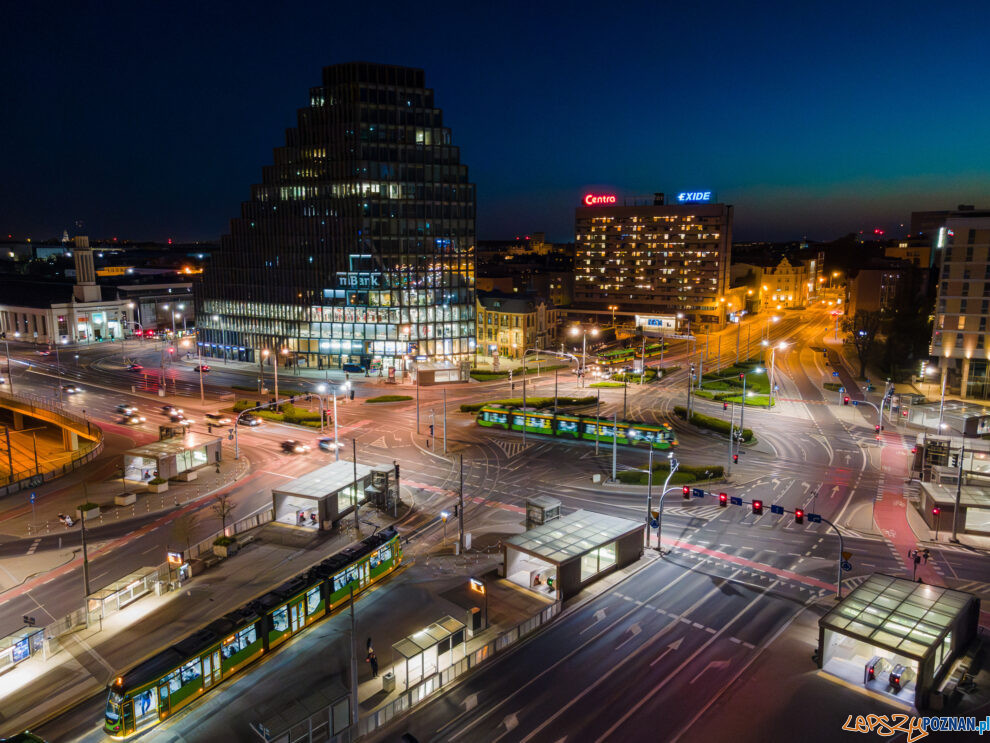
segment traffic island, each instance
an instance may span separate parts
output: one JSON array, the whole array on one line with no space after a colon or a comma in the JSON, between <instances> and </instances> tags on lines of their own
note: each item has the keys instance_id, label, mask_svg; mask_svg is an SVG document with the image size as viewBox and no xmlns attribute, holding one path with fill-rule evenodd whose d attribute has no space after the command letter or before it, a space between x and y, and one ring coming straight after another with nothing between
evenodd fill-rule
<instances>
[{"instance_id":1,"label":"traffic island","mask_svg":"<svg viewBox=\"0 0 990 743\"><path fill-rule=\"evenodd\" d=\"M704 428L724 435L729 437L730 431L730 423L720 419L697 413L692 413L690 423L700 428ZM745 443L755 442L756 440L751 429L745 428L742 432L742 438ZM687 409L681 406L674 406L674 413L684 421L687 417Z\"/></svg>"}]
</instances>

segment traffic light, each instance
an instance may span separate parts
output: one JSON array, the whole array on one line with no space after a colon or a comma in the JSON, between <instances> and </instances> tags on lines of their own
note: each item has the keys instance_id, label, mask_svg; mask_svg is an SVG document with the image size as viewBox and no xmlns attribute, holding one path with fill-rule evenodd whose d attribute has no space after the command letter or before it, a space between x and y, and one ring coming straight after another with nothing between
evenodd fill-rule
<instances>
[{"instance_id":1,"label":"traffic light","mask_svg":"<svg viewBox=\"0 0 990 743\"><path fill-rule=\"evenodd\" d=\"M510 369L508 373L508 381L512 382L513 376L513 370Z\"/></svg>"},{"instance_id":2,"label":"traffic light","mask_svg":"<svg viewBox=\"0 0 990 743\"><path fill-rule=\"evenodd\" d=\"M355 398L355 390L353 389L351 389L349 398L352 402Z\"/></svg>"},{"instance_id":3,"label":"traffic light","mask_svg":"<svg viewBox=\"0 0 990 743\"><path fill-rule=\"evenodd\" d=\"M742 381L743 381L745 377L745 373L739 373L739 380Z\"/></svg>"},{"instance_id":4,"label":"traffic light","mask_svg":"<svg viewBox=\"0 0 990 743\"><path fill-rule=\"evenodd\" d=\"M727 507L728 497L726 493L723 492L718 494L719 502L719 507Z\"/></svg>"},{"instance_id":5,"label":"traffic light","mask_svg":"<svg viewBox=\"0 0 990 743\"><path fill-rule=\"evenodd\" d=\"M881 427L878 423L876 426L875 424L875 433L879 434L881 429Z\"/></svg>"},{"instance_id":6,"label":"traffic light","mask_svg":"<svg viewBox=\"0 0 990 743\"><path fill-rule=\"evenodd\" d=\"M846 405L848 405L850 401L850 400L849 396L844 396L843 400L843 404Z\"/></svg>"},{"instance_id":7,"label":"traffic light","mask_svg":"<svg viewBox=\"0 0 990 743\"><path fill-rule=\"evenodd\" d=\"M728 409L728 405L727 402L723 401L723 409L724 411Z\"/></svg>"},{"instance_id":8,"label":"traffic light","mask_svg":"<svg viewBox=\"0 0 990 743\"><path fill-rule=\"evenodd\" d=\"M938 516L940 513L940 508L939 506L935 506L932 508L932 512L934 516Z\"/></svg>"},{"instance_id":9,"label":"traffic light","mask_svg":"<svg viewBox=\"0 0 990 743\"><path fill-rule=\"evenodd\" d=\"M433 424L429 424L429 434L431 437L434 436L434 426Z\"/></svg>"},{"instance_id":10,"label":"traffic light","mask_svg":"<svg viewBox=\"0 0 990 743\"><path fill-rule=\"evenodd\" d=\"M686 485L682 487L682 495L684 499L689 499L690 497L690 487Z\"/></svg>"},{"instance_id":11,"label":"traffic light","mask_svg":"<svg viewBox=\"0 0 990 743\"><path fill-rule=\"evenodd\" d=\"M453 507L453 516L456 517L458 516L458 504L455 504Z\"/></svg>"},{"instance_id":12,"label":"traffic light","mask_svg":"<svg viewBox=\"0 0 990 743\"><path fill-rule=\"evenodd\" d=\"M754 514L761 515L763 511L763 504L761 500L752 500L752 510Z\"/></svg>"},{"instance_id":13,"label":"traffic light","mask_svg":"<svg viewBox=\"0 0 990 743\"><path fill-rule=\"evenodd\" d=\"M739 454L733 454L733 463L738 463Z\"/></svg>"},{"instance_id":14,"label":"traffic light","mask_svg":"<svg viewBox=\"0 0 990 743\"><path fill-rule=\"evenodd\" d=\"M396 463L394 466L395 474L396 479L398 480L400 475L400 465Z\"/></svg>"},{"instance_id":15,"label":"traffic light","mask_svg":"<svg viewBox=\"0 0 990 743\"><path fill-rule=\"evenodd\" d=\"M296 398L293 394L293 396L290 396L289 402L291 403L289 404L294 404L296 400Z\"/></svg>"},{"instance_id":16,"label":"traffic light","mask_svg":"<svg viewBox=\"0 0 990 743\"><path fill-rule=\"evenodd\" d=\"M173 347L169 347L168 350L168 352L170 355L175 353L175 348Z\"/></svg>"},{"instance_id":17,"label":"traffic light","mask_svg":"<svg viewBox=\"0 0 990 743\"><path fill-rule=\"evenodd\" d=\"M917 447L915 446L916 447L912 447L911 452L912 454L916 454L917 452Z\"/></svg>"},{"instance_id":18,"label":"traffic light","mask_svg":"<svg viewBox=\"0 0 990 743\"><path fill-rule=\"evenodd\" d=\"M795 519L795 523L799 524L803 523L804 519L804 512L801 508L797 508L794 513Z\"/></svg>"}]
</instances>

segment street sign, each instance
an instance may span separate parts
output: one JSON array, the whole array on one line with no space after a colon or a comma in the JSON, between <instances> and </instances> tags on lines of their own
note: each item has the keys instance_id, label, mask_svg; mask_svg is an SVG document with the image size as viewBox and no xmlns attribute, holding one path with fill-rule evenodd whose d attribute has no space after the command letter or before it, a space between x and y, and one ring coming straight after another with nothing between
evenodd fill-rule
<instances>
[{"instance_id":1,"label":"street sign","mask_svg":"<svg viewBox=\"0 0 990 743\"><path fill-rule=\"evenodd\" d=\"M742 504L742 499L741 497L731 496L730 499L730 503L733 505L741 506Z\"/></svg>"},{"instance_id":2,"label":"street sign","mask_svg":"<svg viewBox=\"0 0 990 743\"><path fill-rule=\"evenodd\" d=\"M844 386L840 386L839 391L840 393L844 393L845 391L845 390Z\"/></svg>"},{"instance_id":3,"label":"street sign","mask_svg":"<svg viewBox=\"0 0 990 743\"><path fill-rule=\"evenodd\" d=\"M784 507L777 505L771 505L771 513L781 515L784 513Z\"/></svg>"},{"instance_id":4,"label":"street sign","mask_svg":"<svg viewBox=\"0 0 990 743\"><path fill-rule=\"evenodd\" d=\"M34 504L36 500L36 494L35 492L31 492L30 497L30 504Z\"/></svg>"},{"instance_id":5,"label":"street sign","mask_svg":"<svg viewBox=\"0 0 990 743\"><path fill-rule=\"evenodd\" d=\"M833 371L832 374L833 377L839 377L839 372L835 371Z\"/></svg>"},{"instance_id":6,"label":"street sign","mask_svg":"<svg viewBox=\"0 0 990 743\"><path fill-rule=\"evenodd\" d=\"M843 551L841 554L843 561L847 561L851 558L852 554L851 552L847 551Z\"/></svg>"},{"instance_id":7,"label":"street sign","mask_svg":"<svg viewBox=\"0 0 990 743\"><path fill-rule=\"evenodd\" d=\"M650 527L654 529L658 528L659 523L655 518L650 520Z\"/></svg>"},{"instance_id":8,"label":"street sign","mask_svg":"<svg viewBox=\"0 0 990 743\"><path fill-rule=\"evenodd\" d=\"M814 523L821 523L822 519L821 515L812 513L805 514L809 522Z\"/></svg>"},{"instance_id":9,"label":"street sign","mask_svg":"<svg viewBox=\"0 0 990 743\"><path fill-rule=\"evenodd\" d=\"M692 496L697 498L701 498L705 496L705 491L701 488L692 488Z\"/></svg>"},{"instance_id":10,"label":"street sign","mask_svg":"<svg viewBox=\"0 0 990 743\"><path fill-rule=\"evenodd\" d=\"M852 567L851 563L846 560L841 561L841 567L843 571L851 571Z\"/></svg>"}]
</instances>

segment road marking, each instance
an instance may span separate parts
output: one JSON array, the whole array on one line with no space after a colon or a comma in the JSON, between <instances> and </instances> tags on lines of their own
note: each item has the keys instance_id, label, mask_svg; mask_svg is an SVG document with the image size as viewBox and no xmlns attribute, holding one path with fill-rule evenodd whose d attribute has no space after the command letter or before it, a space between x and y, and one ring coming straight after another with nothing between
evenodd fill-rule
<instances>
[{"instance_id":1,"label":"road marking","mask_svg":"<svg viewBox=\"0 0 990 743\"><path fill-rule=\"evenodd\" d=\"M40 542L42 541L41 538L36 538L29 547L25 555L30 555L35 552Z\"/></svg>"},{"instance_id":2,"label":"road marking","mask_svg":"<svg viewBox=\"0 0 990 743\"><path fill-rule=\"evenodd\" d=\"M767 593L778 585L780 581L774 581L757 595L718 631L696 650L690 657L683 661L679 667L665 677L659 684L655 686L646 694L642 695L636 703L615 723L601 736L594 743L602 743L606 740L622 725L646 703L658 693L673 679L679 676L685 667L704 651L730 626L758 602L764 598Z\"/></svg>"},{"instance_id":3,"label":"road marking","mask_svg":"<svg viewBox=\"0 0 990 743\"><path fill-rule=\"evenodd\" d=\"M635 623L630 626L629 630L630 634L629 638L620 643L615 649L617 650L636 637L642 631L640 625L637 623Z\"/></svg>"},{"instance_id":4,"label":"road marking","mask_svg":"<svg viewBox=\"0 0 990 743\"><path fill-rule=\"evenodd\" d=\"M711 661L688 683L692 684L696 681L709 669L718 669L723 668L729 665L729 660L723 660L719 661Z\"/></svg>"},{"instance_id":5,"label":"road marking","mask_svg":"<svg viewBox=\"0 0 990 743\"><path fill-rule=\"evenodd\" d=\"M583 634L589 630L593 627L599 622L605 619L606 613L604 609L600 609L593 614L595 621L585 629L580 631L579 635ZM617 593L617 595L623 595L618 593Z\"/></svg>"},{"instance_id":6,"label":"road marking","mask_svg":"<svg viewBox=\"0 0 990 743\"><path fill-rule=\"evenodd\" d=\"M680 648L683 641L683 637L679 637L668 645L667 648L649 665L652 667L658 663L669 653Z\"/></svg>"}]
</instances>

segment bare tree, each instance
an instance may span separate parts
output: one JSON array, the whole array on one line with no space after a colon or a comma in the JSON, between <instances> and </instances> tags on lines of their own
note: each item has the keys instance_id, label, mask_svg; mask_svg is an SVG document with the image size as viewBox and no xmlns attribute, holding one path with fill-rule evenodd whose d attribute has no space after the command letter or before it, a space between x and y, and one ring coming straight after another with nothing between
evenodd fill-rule
<instances>
[{"instance_id":1,"label":"bare tree","mask_svg":"<svg viewBox=\"0 0 990 743\"><path fill-rule=\"evenodd\" d=\"M185 543L188 550L191 545L191 541L194 534L195 522L195 517L193 513L186 513L175 520L172 525L170 533L171 538L180 543Z\"/></svg>"},{"instance_id":2,"label":"bare tree","mask_svg":"<svg viewBox=\"0 0 990 743\"><path fill-rule=\"evenodd\" d=\"M845 317L843 321L843 330L856 350L860 365L859 378L865 378L865 368L875 345L881 324L882 315L880 311L857 310L853 317Z\"/></svg>"},{"instance_id":3,"label":"bare tree","mask_svg":"<svg viewBox=\"0 0 990 743\"><path fill-rule=\"evenodd\" d=\"M217 493L214 498L214 502L211 507L212 511L221 522L221 530L225 532L226 521L234 509L234 505L230 500L230 495L226 493Z\"/></svg>"}]
</instances>

